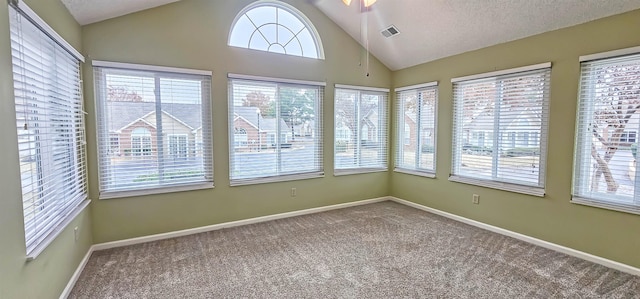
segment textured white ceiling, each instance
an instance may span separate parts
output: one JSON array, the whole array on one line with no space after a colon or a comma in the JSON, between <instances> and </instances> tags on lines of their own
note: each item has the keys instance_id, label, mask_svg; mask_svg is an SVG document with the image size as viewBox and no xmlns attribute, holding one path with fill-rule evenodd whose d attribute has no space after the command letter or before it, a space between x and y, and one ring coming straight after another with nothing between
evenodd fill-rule
<instances>
[{"instance_id":1,"label":"textured white ceiling","mask_svg":"<svg viewBox=\"0 0 640 299\"><path fill-rule=\"evenodd\" d=\"M369 12L361 13L356 1L349 7L345 6L341 0L295 0L300 2L310 1L354 38L362 43L361 32L368 32L370 52L392 70L397 70L445 57L553 30L640 8L640 0L378 0ZM83 25L174 2L180 0L62 0L79 23ZM389 38L383 37L380 31L393 23L402 33ZM360 28L368 20L366 28ZM331 36L322 36L324 40Z\"/></svg>"},{"instance_id":2,"label":"textured white ceiling","mask_svg":"<svg viewBox=\"0 0 640 299\"><path fill-rule=\"evenodd\" d=\"M180 1L178 0L61 0L80 25L84 25L120 16L139 11L159 6L170 3Z\"/></svg>"},{"instance_id":3,"label":"textured white ceiling","mask_svg":"<svg viewBox=\"0 0 640 299\"><path fill-rule=\"evenodd\" d=\"M393 71L445 57L553 30L640 8L640 0L378 0L367 14L370 52ZM354 38L360 41L361 23L362 16L358 7L352 3L351 7L347 7L339 0L313 0L316 6ZM395 25L401 33L388 39L379 32L391 24Z\"/></svg>"}]
</instances>

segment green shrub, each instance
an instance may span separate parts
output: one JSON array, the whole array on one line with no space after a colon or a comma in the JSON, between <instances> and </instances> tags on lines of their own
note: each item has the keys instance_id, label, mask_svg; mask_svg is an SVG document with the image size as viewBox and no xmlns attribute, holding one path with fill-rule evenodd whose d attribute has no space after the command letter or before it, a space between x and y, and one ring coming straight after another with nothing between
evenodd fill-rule
<instances>
[{"instance_id":1,"label":"green shrub","mask_svg":"<svg viewBox=\"0 0 640 299\"><path fill-rule=\"evenodd\" d=\"M422 146L421 151L424 153L434 153L435 151L435 149L433 145L426 145L426 144Z\"/></svg>"},{"instance_id":2,"label":"green shrub","mask_svg":"<svg viewBox=\"0 0 640 299\"><path fill-rule=\"evenodd\" d=\"M637 143L633 143L632 145L631 143L630 149L632 154L634 158L635 160L637 156L637 151L638 145Z\"/></svg>"},{"instance_id":3,"label":"green shrub","mask_svg":"<svg viewBox=\"0 0 640 299\"><path fill-rule=\"evenodd\" d=\"M513 148L506 150L503 152L503 156L508 157L512 157L531 156L535 156L539 155L539 148L535 147L521 147L517 148Z\"/></svg>"}]
</instances>

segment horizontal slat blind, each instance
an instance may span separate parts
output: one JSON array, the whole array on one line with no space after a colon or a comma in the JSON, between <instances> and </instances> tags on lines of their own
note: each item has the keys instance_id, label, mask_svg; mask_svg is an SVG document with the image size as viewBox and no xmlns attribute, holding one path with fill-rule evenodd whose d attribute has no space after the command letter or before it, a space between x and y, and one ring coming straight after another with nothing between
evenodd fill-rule
<instances>
[{"instance_id":1,"label":"horizontal slat blind","mask_svg":"<svg viewBox=\"0 0 640 299\"><path fill-rule=\"evenodd\" d=\"M538 196L543 194L548 115L550 75L550 67L536 70L505 74L493 77L454 82L454 126L452 175L455 181L457 177L476 179L475 181L500 182L491 187L504 189L504 182L523 187L521 189L509 187L509 191L532 193L530 187L539 188Z\"/></svg>"},{"instance_id":2,"label":"horizontal slat blind","mask_svg":"<svg viewBox=\"0 0 640 299\"><path fill-rule=\"evenodd\" d=\"M257 78L253 80L231 77L229 81L229 121L230 175L231 185L237 185L318 177L323 175L322 147L323 143L322 116L322 103L324 88L319 85L280 82L273 78Z\"/></svg>"},{"instance_id":3,"label":"horizontal slat blind","mask_svg":"<svg viewBox=\"0 0 640 299\"><path fill-rule=\"evenodd\" d=\"M337 86L335 90L334 145L335 161L334 165L336 174L343 174L355 172L378 171L383 171L388 168L387 157L387 102L388 92L359 89L355 87Z\"/></svg>"},{"instance_id":4,"label":"horizontal slat blind","mask_svg":"<svg viewBox=\"0 0 640 299\"><path fill-rule=\"evenodd\" d=\"M100 173L100 194L102 198L182 190L188 185L213 186L213 178L211 130L211 76L191 73L164 72L150 66L151 71L144 70L144 66L137 65L135 69L94 66L95 90L98 113L98 145Z\"/></svg>"},{"instance_id":5,"label":"horizontal slat blind","mask_svg":"<svg viewBox=\"0 0 640 299\"><path fill-rule=\"evenodd\" d=\"M577 130L573 195L575 201L589 201L613 208L640 213L640 173L636 171L636 156L638 139L640 131L640 53L620 57L604 58L581 63L581 73Z\"/></svg>"},{"instance_id":6,"label":"horizontal slat blind","mask_svg":"<svg viewBox=\"0 0 640 299\"><path fill-rule=\"evenodd\" d=\"M406 89L396 92L396 110L397 114L396 121L397 134L396 147L396 170L407 170L434 174L436 165L435 158L436 136L437 95L438 89L438 85L430 85L425 87L420 87L412 89Z\"/></svg>"},{"instance_id":7,"label":"horizontal slat blind","mask_svg":"<svg viewBox=\"0 0 640 299\"><path fill-rule=\"evenodd\" d=\"M35 250L41 246L46 246L45 242L87 197L85 150L84 115L80 80L80 60L72 55L38 27L13 7L10 7L10 26L17 130L27 255L32 259L40 250ZM29 9L22 5L22 9Z\"/></svg>"}]
</instances>

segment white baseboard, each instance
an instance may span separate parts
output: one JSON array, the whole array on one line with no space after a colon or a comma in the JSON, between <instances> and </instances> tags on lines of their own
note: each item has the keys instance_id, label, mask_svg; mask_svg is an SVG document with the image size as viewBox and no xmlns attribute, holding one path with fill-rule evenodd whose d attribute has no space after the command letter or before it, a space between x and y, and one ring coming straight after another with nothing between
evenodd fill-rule
<instances>
[{"instance_id":1,"label":"white baseboard","mask_svg":"<svg viewBox=\"0 0 640 299\"><path fill-rule=\"evenodd\" d=\"M95 251L132 245L149 242L166 239L184 236L227 228L251 224L286 218L310 214L356 206L385 201L389 200L388 196L365 200L308 209L289 212L253 218L217 224L189 229L158 234L134 238L116 241L97 244L93 246Z\"/></svg>"},{"instance_id":2,"label":"white baseboard","mask_svg":"<svg viewBox=\"0 0 640 299\"><path fill-rule=\"evenodd\" d=\"M640 276L640 269L635 267L601 257L560 245L542 240L529 236L494 226L446 212L435 209L405 200L390 196L389 199L395 202L412 207L448 218L467 224L500 234L508 236L522 241L572 256L595 263L617 270L634 275Z\"/></svg>"},{"instance_id":3,"label":"white baseboard","mask_svg":"<svg viewBox=\"0 0 640 299\"><path fill-rule=\"evenodd\" d=\"M90 258L90 257L94 250L94 246L91 246L88 250L88 251L73 274L62 293L59 298L62 299L66 299L69 295L75 284L79 278Z\"/></svg>"}]
</instances>

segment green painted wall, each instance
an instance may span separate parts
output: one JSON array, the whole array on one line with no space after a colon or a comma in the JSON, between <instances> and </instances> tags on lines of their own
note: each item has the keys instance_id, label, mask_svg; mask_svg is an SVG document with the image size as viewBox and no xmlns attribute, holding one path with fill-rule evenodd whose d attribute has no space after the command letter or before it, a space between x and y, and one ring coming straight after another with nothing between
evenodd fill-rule
<instances>
[{"instance_id":1,"label":"green painted wall","mask_svg":"<svg viewBox=\"0 0 640 299\"><path fill-rule=\"evenodd\" d=\"M92 204L92 215L94 238L97 243L141 236L285 212L389 195L388 172L334 177L333 172L333 87L334 83L383 87L389 87L392 73L376 60L371 60L371 76L367 79L363 68L359 66L362 48L354 40L307 1L287 1L307 16L318 30L324 46L326 60L302 58L229 47L227 41L230 28L236 14L252 1L204 0L188 0L82 27L83 52L90 59L213 70L212 98L215 189L105 200L95 200ZM232 73L320 81L326 81L324 107L324 178L237 187L229 187L228 136L227 73ZM88 132L96 132L92 74L90 62L85 65L85 90L88 112ZM88 147L91 198L98 198L96 142L94 134L89 134ZM289 197L291 187L297 187L297 197Z\"/></svg>"},{"instance_id":2,"label":"green painted wall","mask_svg":"<svg viewBox=\"0 0 640 299\"><path fill-rule=\"evenodd\" d=\"M0 135L4 141L0 143L0 178L0 298L58 298L82 259L93 242L89 208L80 214L38 258L31 262L26 262L24 232L21 197L18 150L16 142L17 138L15 127L15 112L14 108L8 9L6 5L0 5ZM34 10L53 28L71 44L80 49L81 30L79 26L60 2L56 0L30 0L25 2ZM80 239L75 243L73 228L77 226L80 230Z\"/></svg>"},{"instance_id":3,"label":"green painted wall","mask_svg":"<svg viewBox=\"0 0 640 299\"><path fill-rule=\"evenodd\" d=\"M397 173L391 173L391 195L462 216L634 266L640 268L640 216L574 204L570 203L575 120L579 74L578 56L640 45L640 9L631 12L598 20L588 23L450 57L402 70L393 73L393 86L397 87L436 80L440 82L439 89L437 179L429 179ZM553 63L551 83L550 116L546 186L547 196L540 198L447 181L451 168L452 118L452 89L451 78L529 65L549 61ZM480 194L480 205L472 205L471 198L473 193Z\"/></svg>"}]
</instances>

